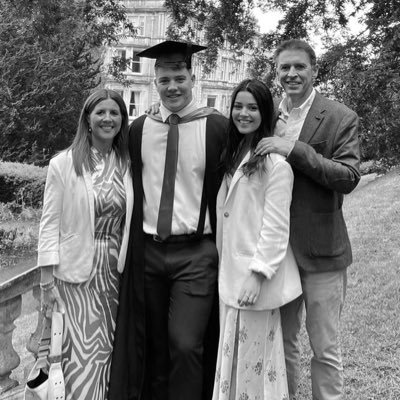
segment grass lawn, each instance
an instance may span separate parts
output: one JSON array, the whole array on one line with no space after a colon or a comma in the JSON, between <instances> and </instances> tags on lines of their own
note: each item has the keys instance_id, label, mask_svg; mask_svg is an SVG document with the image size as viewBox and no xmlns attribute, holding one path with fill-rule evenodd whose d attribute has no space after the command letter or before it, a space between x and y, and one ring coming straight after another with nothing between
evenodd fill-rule
<instances>
[{"instance_id":1,"label":"grass lawn","mask_svg":"<svg viewBox=\"0 0 400 400\"><path fill-rule=\"evenodd\" d=\"M399 169L371 181L364 179L356 190L345 198L344 209L353 249L354 262L348 271L348 290L342 318L342 335L345 381L345 400L400 400L400 248L399 244L400 232L400 180ZM301 340L302 352L302 373L298 400L311 400L310 365L311 353L306 335L303 329ZM18 230L31 229L33 239L37 235L38 215L30 221L18 221Z\"/></svg>"},{"instance_id":2,"label":"grass lawn","mask_svg":"<svg viewBox=\"0 0 400 400\"><path fill-rule=\"evenodd\" d=\"M400 232L400 171L396 170L376 179L357 189L345 198L344 210L353 249L353 264L348 270L348 287L345 307L342 316L342 339L345 380L345 400L400 400L400 248L399 244ZM310 400L312 396L309 370L311 354L306 336L303 330L302 339L303 354L302 359L302 379L298 400Z\"/></svg>"}]
</instances>

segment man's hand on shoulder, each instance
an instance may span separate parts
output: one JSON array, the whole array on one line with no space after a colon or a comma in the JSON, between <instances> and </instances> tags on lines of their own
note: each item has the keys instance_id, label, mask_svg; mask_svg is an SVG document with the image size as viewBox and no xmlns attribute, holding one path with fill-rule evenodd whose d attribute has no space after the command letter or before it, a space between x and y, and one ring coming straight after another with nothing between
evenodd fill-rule
<instances>
[{"instance_id":1,"label":"man's hand on shoulder","mask_svg":"<svg viewBox=\"0 0 400 400\"><path fill-rule=\"evenodd\" d=\"M277 153L285 157L289 155L293 148L295 142L281 137L277 137L269 137L261 139L257 145L255 152L256 155L265 155L271 153Z\"/></svg>"},{"instance_id":2,"label":"man's hand on shoulder","mask_svg":"<svg viewBox=\"0 0 400 400\"><path fill-rule=\"evenodd\" d=\"M160 102L152 104L149 108L145 110L145 114L155 115L159 113L160 109Z\"/></svg>"}]
</instances>

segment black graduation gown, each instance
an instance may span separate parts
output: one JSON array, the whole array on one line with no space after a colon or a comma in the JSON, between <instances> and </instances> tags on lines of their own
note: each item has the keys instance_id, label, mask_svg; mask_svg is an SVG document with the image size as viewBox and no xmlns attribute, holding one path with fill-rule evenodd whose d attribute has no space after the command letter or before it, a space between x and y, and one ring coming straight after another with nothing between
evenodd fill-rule
<instances>
[{"instance_id":1,"label":"black graduation gown","mask_svg":"<svg viewBox=\"0 0 400 400\"><path fill-rule=\"evenodd\" d=\"M134 192L134 205L127 257L120 290L120 301L117 320L111 369L109 400L147 400L146 391L148 386L145 378L146 348L145 308L144 293L144 251L143 216L143 194L141 148L142 129L146 116L142 116L131 123L129 135L129 149L132 162L132 172ZM206 165L204 182L211 226L215 238L216 220L216 198L222 179L223 173L220 162L222 153L226 145L226 137L228 120L220 114L212 114L207 116L206 130ZM212 397L218 342L219 329L218 312L218 294L216 294L214 305L206 334L204 352L204 382L203 399L208 400Z\"/></svg>"}]
</instances>

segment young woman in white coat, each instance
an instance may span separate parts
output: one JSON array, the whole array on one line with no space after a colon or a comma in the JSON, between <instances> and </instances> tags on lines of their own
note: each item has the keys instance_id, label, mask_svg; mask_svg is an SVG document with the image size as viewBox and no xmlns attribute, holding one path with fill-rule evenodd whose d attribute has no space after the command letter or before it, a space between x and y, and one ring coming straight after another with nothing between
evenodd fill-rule
<instances>
[{"instance_id":1,"label":"young woman in white coat","mask_svg":"<svg viewBox=\"0 0 400 400\"><path fill-rule=\"evenodd\" d=\"M64 327L62 353L62 365L66 389L66 399L106 399L107 395L118 301L120 274L124 268L133 202L133 192L127 148L128 114L123 100L119 94L111 90L102 89L95 92L88 97L82 109L75 138L71 146L58 154L50 161L45 188L43 211L40 225L38 251L38 264L41 268L42 312L49 316L55 302L64 314Z\"/></svg>"},{"instance_id":2,"label":"young woman in white coat","mask_svg":"<svg viewBox=\"0 0 400 400\"><path fill-rule=\"evenodd\" d=\"M279 307L297 297L301 294L301 286L296 263L289 244L289 214L293 181L293 173L290 166L281 155L273 154L262 157L254 155L254 149L261 138L273 135L274 112L272 96L269 90L262 82L253 79L243 81L234 91L232 98L227 149L224 158L225 176L217 198L217 245L219 253L220 337L213 400L280 400L289 399L288 394Z\"/></svg>"}]
</instances>

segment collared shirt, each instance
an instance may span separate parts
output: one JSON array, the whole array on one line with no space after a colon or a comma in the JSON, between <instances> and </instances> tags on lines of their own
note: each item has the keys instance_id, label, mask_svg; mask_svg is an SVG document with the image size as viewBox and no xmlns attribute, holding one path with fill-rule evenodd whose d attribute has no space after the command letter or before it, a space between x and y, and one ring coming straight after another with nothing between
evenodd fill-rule
<instances>
[{"instance_id":1,"label":"collared shirt","mask_svg":"<svg viewBox=\"0 0 400 400\"><path fill-rule=\"evenodd\" d=\"M277 123L275 128L274 135L277 136L284 137L294 142L294 141L298 140L306 117L310 109L315 97L316 92L314 88L310 95L304 103L298 107L294 108L289 112L287 106L287 98L285 97L281 102L279 106L279 115Z\"/></svg>"},{"instance_id":2,"label":"collared shirt","mask_svg":"<svg viewBox=\"0 0 400 400\"><path fill-rule=\"evenodd\" d=\"M178 160L175 187L175 193L171 231L173 235L196 233L199 217L206 161L206 118L202 118L179 125ZM155 121L150 118L146 118L143 128L142 147L144 206L144 231L149 234L156 234L158 216L163 180L167 140L169 125ZM176 113L182 117L199 108L193 99L188 106ZM211 233L211 228L208 209L207 210L204 229L205 234ZM161 105L160 111L164 123L172 112Z\"/></svg>"}]
</instances>

